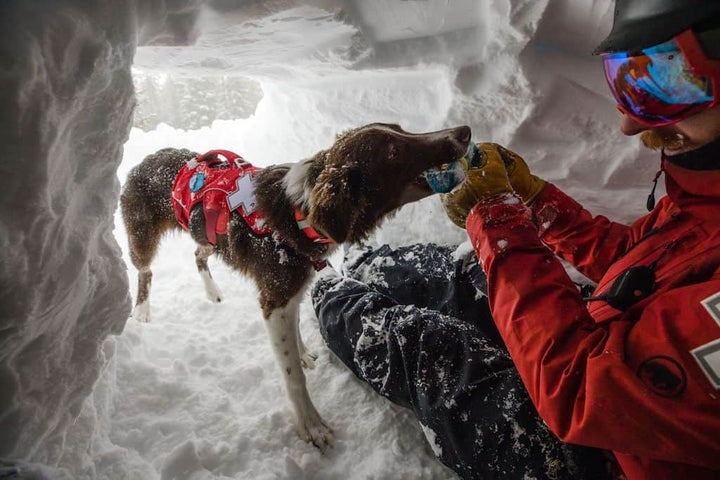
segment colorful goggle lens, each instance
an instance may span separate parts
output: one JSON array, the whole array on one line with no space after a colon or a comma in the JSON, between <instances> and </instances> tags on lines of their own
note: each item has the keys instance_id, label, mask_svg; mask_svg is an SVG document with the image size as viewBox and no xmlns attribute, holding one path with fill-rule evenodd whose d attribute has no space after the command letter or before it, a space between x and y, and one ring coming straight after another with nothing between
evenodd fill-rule
<instances>
[{"instance_id":1,"label":"colorful goggle lens","mask_svg":"<svg viewBox=\"0 0 720 480\"><path fill-rule=\"evenodd\" d=\"M694 75L691 68L677 42L673 39L662 44L642 50L641 54L630 56L626 53L611 54L603 57L605 74L611 89L619 105L629 114L648 124L655 125L668 124L683 118L686 114L714 101L714 95L711 78Z\"/></svg>"}]
</instances>

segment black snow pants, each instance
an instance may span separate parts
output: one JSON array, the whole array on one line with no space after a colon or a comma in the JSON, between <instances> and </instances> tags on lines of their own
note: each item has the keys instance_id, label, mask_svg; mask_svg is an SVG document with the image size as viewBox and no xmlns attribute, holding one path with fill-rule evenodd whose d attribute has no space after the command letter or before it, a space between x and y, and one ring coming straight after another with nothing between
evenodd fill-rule
<instances>
[{"instance_id":1,"label":"black snow pants","mask_svg":"<svg viewBox=\"0 0 720 480\"><path fill-rule=\"evenodd\" d=\"M609 479L607 452L563 443L550 432L535 410L491 317L486 294L486 278L473 252L468 249L464 254L447 247L428 244L392 249L388 247L353 249L347 252L341 275L323 274L312 288L312 299L322 334L328 346L357 376L390 401L412 409L421 424L431 446L442 462L463 478L474 479L565 479Z\"/></svg>"}]
</instances>

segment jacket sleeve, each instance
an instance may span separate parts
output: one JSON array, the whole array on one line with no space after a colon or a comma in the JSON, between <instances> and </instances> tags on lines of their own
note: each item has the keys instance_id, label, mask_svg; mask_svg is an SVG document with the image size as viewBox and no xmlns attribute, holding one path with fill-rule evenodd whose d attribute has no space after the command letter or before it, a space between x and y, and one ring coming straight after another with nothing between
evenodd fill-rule
<instances>
[{"instance_id":1,"label":"jacket sleeve","mask_svg":"<svg viewBox=\"0 0 720 480\"><path fill-rule=\"evenodd\" d=\"M656 349L682 361L687 373L702 376L677 337L694 328L696 322L712 322L700 305L700 300L720 289L720 280L669 291L652 302L635 318L596 325L586 309L577 290L556 258L539 240L528 209L519 202L506 202L478 205L471 211L467 221L467 229L474 247L488 278L490 304L494 319L535 406L552 431L564 441L611 450L637 456L698 465L710 468L720 468L720 442L717 437L720 426L717 403L706 393L696 391L708 380L695 377L688 378L687 393L681 398L665 398L652 392L637 375L635 366L629 363ZM689 329L681 332L675 327L680 314ZM713 332L714 325L706 325L706 331Z\"/></svg>"},{"instance_id":2,"label":"jacket sleeve","mask_svg":"<svg viewBox=\"0 0 720 480\"><path fill-rule=\"evenodd\" d=\"M600 279L610 265L626 251L633 242L633 233L631 227L610 221L604 216L594 216L578 203L548 182L543 190L531 207L543 242L556 254L567 261L588 278L596 282Z\"/></svg>"}]
</instances>

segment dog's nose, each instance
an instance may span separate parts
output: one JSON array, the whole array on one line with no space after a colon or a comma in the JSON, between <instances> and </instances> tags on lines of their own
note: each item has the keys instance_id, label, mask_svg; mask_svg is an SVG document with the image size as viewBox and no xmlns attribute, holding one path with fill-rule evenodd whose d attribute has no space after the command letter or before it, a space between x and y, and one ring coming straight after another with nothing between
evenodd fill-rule
<instances>
[{"instance_id":1,"label":"dog's nose","mask_svg":"<svg viewBox=\"0 0 720 480\"><path fill-rule=\"evenodd\" d=\"M471 130L469 126L464 126L456 128L455 138L460 142L464 144L470 142L471 136Z\"/></svg>"}]
</instances>

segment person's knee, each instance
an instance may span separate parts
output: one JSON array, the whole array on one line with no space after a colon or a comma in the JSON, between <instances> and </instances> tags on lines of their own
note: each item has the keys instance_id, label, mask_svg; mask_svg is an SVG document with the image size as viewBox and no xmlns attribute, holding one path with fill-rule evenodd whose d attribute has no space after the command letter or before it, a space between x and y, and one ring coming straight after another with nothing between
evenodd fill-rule
<instances>
[{"instance_id":1,"label":"person's knee","mask_svg":"<svg viewBox=\"0 0 720 480\"><path fill-rule=\"evenodd\" d=\"M327 292L342 281L342 277L338 275L322 275L312 284L311 291L311 298L314 309L317 311L324 301ZM332 268L326 266L326 270Z\"/></svg>"}]
</instances>

